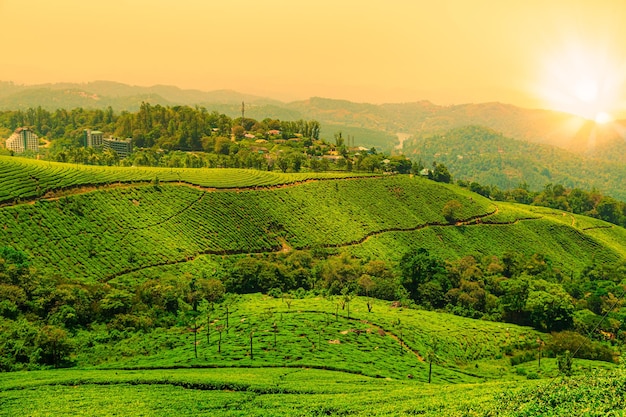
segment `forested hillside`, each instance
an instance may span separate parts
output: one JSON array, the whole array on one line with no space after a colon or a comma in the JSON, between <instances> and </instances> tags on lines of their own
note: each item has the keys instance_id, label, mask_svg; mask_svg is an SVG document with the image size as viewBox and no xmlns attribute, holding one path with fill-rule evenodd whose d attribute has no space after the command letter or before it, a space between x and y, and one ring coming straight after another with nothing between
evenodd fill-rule
<instances>
[{"instance_id":1,"label":"forested hillside","mask_svg":"<svg viewBox=\"0 0 626 417\"><path fill-rule=\"evenodd\" d=\"M436 161L447 166L454 178L486 185L496 186L502 190L514 189L521 184L532 190L541 190L548 184L560 184L566 187L590 190L594 188L601 192L622 200L626 200L626 192L623 185L626 180L626 168L623 163L594 158L569 152L555 147L525 142L513 139L493 130L478 126L468 126L451 130L444 134L415 137L405 143L403 150L411 158L424 161Z\"/></svg>"},{"instance_id":2,"label":"forested hillside","mask_svg":"<svg viewBox=\"0 0 626 417\"><path fill-rule=\"evenodd\" d=\"M332 139L326 140L321 137L321 124L315 120L293 120L289 121L267 118L259 121L249 117L232 118L216 111L208 112L206 108L181 106L167 107L142 103L139 111L134 113L125 112L117 113L110 107L104 110L87 110L76 108L70 111L61 109L51 112L40 107L0 113L0 133L7 137L16 129L26 126L39 136L42 143L36 155L28 150L25 155L54 161L93 165L156 166L176 168L183 167L209 167L252 168L272 171L275 167L284 172L298 172L304 167L316 172L332 170L351 171L382 171L408 173L412 164L402 155L389 156L376 150L355 146L355 137L338 131L331 135ZM87 132L98 129L102 136L130 138L134 151L124 158L111 149L87 146ZM357 129L358 135L366 141L377 140L367 130ZM11 151L0 148L0 153L11 155Z\"/></svg>"}]
</instances>

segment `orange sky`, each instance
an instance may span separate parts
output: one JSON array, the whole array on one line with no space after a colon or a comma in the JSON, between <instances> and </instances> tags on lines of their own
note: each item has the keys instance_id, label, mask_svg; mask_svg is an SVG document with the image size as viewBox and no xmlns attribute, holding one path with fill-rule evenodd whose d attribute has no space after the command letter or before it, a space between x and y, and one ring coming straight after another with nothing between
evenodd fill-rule
<instances>
[{"instance_id":1,"label":"orange sky","mask_svg":"<svg viewBox=\"0 0 626 417\"><path fill-rule=\"evenodd\" d=\"M229 89L287 100L320 96L378 103L427 99L439 104L490 101L501 101L525 106L558 107L555 102L584 88L577 79L588 77L589 68L576 68L575 62L603 61L590 77L605 77L597 72L610 72L612 81L602 89L611 89L613 114L626 109L622 97L626 96L623 75L626 69L626 0L519 1L515 0L427 0L321 0L309 1L281 0L124 0L0 0L3 40L0 79L21 84L68 81L112 80L137 85L167 84L204 90Z\"/></svg>"}]
</instances>

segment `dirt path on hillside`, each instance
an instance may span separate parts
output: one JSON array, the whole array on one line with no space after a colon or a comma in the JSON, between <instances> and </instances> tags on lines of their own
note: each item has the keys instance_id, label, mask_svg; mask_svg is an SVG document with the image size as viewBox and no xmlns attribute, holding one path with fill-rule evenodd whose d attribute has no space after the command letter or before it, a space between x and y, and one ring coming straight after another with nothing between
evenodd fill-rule
<instances>
[{"instance_id":1,"label":"dirt path on hillside","mask_svg":"<svg viewBox=\"0 0 626 417\"><path fill-rule=\"evenodd\" d=\"M119 181L114 183L90 184L83 184L55 189L46 191L45 195L25 198L18 198L0 203L0 208L34 204L38 201L54 201L65 197L84 194L96 191L105 191L110 189L125 188L153 185L151 181L140 180L142 181ZM182 186L199 190L205 192L233 192L256 191L270 191L285 188L299 186L305 184L316 182L336 180L346 181L351 180L359 180L377 178L382 178L382 175L373 175L369 176L356 176L332 178L311 178L303 180L271 185L257 185L217 188L219 187L208 187L184 181L160 181L161 186Z\"/></svg>"},{"instance_id":2,"label":"dirt path on hillside","mask_svg":"<svg viewBox=\"0 0 626 417\"><path fill-rule=\"evenodd\" d=\"M516 219L512 221L500 222L490 222L483 220L499 212L499 208L495 205L493 211L479 215L470 218L459 222L453 223L431 222L407 228L389 228L371 232L359 239L349 242L345 242L338 244L330 244L322 245L323 248L343 248L362 244L373 237L392 232L411 232L433 227L453 227L476 226L480 227L488 226L509 225L516 224L522 221L539 220L541 216L537 217ZM170 260L150 265L146 265L118 272L101 278L100 281L107 282L118 277L128 274L152 268L179 264L193 261L199 257L205 255L220 255L225 256L234 255L275 253L293 250L309 250L312 248L308 246L295 248L291 247L286 240L282 241L277 241L276 246L270 250L249 250L244 249L228 250L209 250L201 251L181 259L175 260Z\"/></svg>"}]
</instances>

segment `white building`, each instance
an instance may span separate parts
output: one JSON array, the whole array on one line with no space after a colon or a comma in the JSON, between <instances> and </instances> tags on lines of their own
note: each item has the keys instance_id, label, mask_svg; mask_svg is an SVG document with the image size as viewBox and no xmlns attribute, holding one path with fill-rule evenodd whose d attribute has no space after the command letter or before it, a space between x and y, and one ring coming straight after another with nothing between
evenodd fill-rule
<instances>
[{"instance_id":1,"label":"white building","mask_svg":"<svg viewBox=\"0 0 626 417\"><path fill-rule=\"evenodd\" d=\"M22 153L28 150L35 152L38 152L39 142L39 138L33 131L28 128L24 127L25 128L18 128L6 141L6 148L16 153Z\"/></svg>"},{"instance_id":2,"label":"white building","mask_svg":"<svg viewBox=\"0 0 626 417\"><path fill-rule=\"evenodd\" d=\"M84 129L84 142L85 146L90 147L94 147L94 148L103 146L103 132L99 131L92 131L88 129Z\"/></svg>"},{"instance_id":3,"label":"white building","mask_svg":"<svg viewBox=\"0 0 626 417\"><path fill-rule=\"evenodd\" d=\"M119 156L121 160L126 157L132 153L132 139L128 138L123 140L118 138L111 137L103 139L103 145L104 149L110 149L115 151Z\"/></svg>"}]
</instances>

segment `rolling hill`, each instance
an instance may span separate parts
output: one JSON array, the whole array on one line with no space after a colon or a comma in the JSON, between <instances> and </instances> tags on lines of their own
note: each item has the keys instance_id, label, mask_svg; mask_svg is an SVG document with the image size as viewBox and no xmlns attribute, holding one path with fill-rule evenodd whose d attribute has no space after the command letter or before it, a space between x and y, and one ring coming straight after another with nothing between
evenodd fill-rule
<instances>
[{"instance_id":1,"label":"rolling hill","mask_svg":"<svg viewBox=\"0 0 626 417\"><path fill-rule=\"evenodd\" d=\"M553 295L570 298L560 287L577 283L595 265L616 265L626 260L626 230L598 220L544 208L491 201L463 188L408 175L352 176L329 173L284 174L233 169L152 169L89 167L0 156L0 258L0 292L0 352L2 369L32 369L0 374L1 413L66 413L70 402L79 412L134 412L154 415L211 413L261 415L382 414L481 415L514 402L517 391L538 392L559 372L555 357L535 361L543 345L555 350L558 336L525 326L419 309L400 291L384 301L340 289L349 282L367 290L373 282L389 282L406 254L431 255L459 266L462 276L459 288L473 297L481 282L505 301L508 282L527 283L529 293L554 305ZM575 359L574 373L615 367L612 363ZM502 266L514 265L509 254L530 260L516 276L505 271L497 259L509 259ZM487 261L488 274L471 279L469 257ZM608 278L598 280L606 294L613 291ZM224 289L240 288L242 294L223 294ZM51 366L73 366L68 370L53 370Z\"/></svg>"},{"instance_id":2,"label":"rolling hill","mask_svg":"<svg viewBox=\"0 0 626 417\"><path fill-rule=\"evenodd\" d=\"M295 250L306 250L320 245L330 248L343 247L356 253L367 250L382 259L397 259L400 248L421 246L428 247L447 258L457 258L476 252L497 256L512 248L525 252L530 249L552 255L555 262L574 272L595 259L617 260L624 256L625 250L618 246L610 249L598 245L595 234L616 242L625 234L621 228L613 227L586 232L576 225L597 222L586 218L570 224L556 216L540 214L546 209L489 201L462 188L404 176L334 180L348 174L281 174L269 172L229 169L184 169L87 167L2 157L2 199L6 204L0 211L5 227L0 232L0 239L33 256L36 267L51 272L69 274L78 278L100 279L150 267L184 262L204 254L273 252L288 247ZM451 200L461 201L458 220L471 222L465 227L452 227L442 214L444 205ZM90 256L87 247L97 247L97 256ZM555 230L563 230L561 240L555 241ZM127 259L129 251L136 254L132 262ZM475 230L480 238L467 239ZM70 190L69 196L54 193ZM491 222L498 227L485 227ZM125 251L114 250L121 245ZM471 223L480 218L481 224Z\"/></svg>"}]
</instances>

